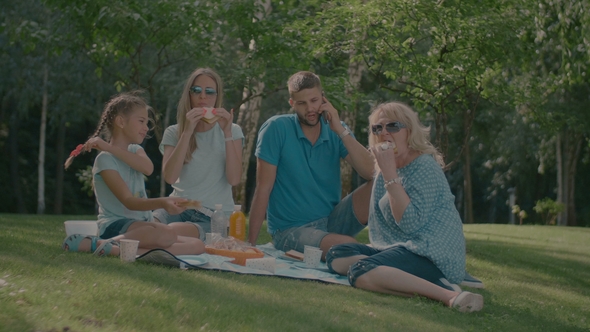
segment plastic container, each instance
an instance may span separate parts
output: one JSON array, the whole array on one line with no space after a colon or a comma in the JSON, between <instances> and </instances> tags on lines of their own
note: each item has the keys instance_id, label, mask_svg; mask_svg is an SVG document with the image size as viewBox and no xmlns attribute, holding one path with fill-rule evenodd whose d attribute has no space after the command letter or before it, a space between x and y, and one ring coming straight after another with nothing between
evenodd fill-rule
<instances>
[{"instance_id":1,"label":"plastic container","mask_svg":"<svg viewBox=\"0 0 590 332\"><path fill-rule=\"evenodd\" d=\"M209 246L205 246L206 253L210 254L217 255L234 258L234 260L229 262L236 264L244 266L246 265L246 260L252 258L264 258L264 253L258 249L253 247L249 248L250 252L246 252L230 250L220 249L213 248Z\"/></svg>"},{"instance_id":2,"label":"plastic container","mask_svg":"<svg viewBox=\"0 0 590 332\"><path fill-rule=\"evenodd\" d=\"M66 234L69 236L74 234L78 234L96 236L98 235L98 227L96 221L88 220L70 220L64 222Z\"/></svg>"},{"instance_id":3,"label":"plastic container","mask_svg":"<svg viewBox=\"0 0 590 332\"><path fill-rule=\"evenodd\" d=\"M219 233L223 238L227 237L228 229L228 219L222 209L222 204L215 204L215 210L211 217L211 233Z\"/></svg>"},{"instance_id":4,"label":"plastic container","mask_svg":"<svg viewBox=\"0 0 590 332\"><path fill-rule=\"evenodd\" d=\"M241 205L234 205L234 211L231 215L229 221L229 235L241 241L245 241L246 233L246 218L244 214L241 210Z\"/></svg>"}]
</instances>

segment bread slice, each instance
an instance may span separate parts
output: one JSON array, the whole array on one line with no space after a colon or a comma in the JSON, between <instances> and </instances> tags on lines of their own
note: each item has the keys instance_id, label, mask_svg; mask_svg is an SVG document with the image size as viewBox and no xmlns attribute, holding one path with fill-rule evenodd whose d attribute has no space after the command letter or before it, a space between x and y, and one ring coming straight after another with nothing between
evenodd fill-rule
<instances>
[{"instance_id":1,"label":"bread slice","mask_svg":"<svg viewBox=\"0 0 590 332\"><path fill-rule=\"evenodd\" d=\"M286 252L285 255L292 258L302 261L304 260L304 254L300 252L294 250L290 250Z\"/></svg>"},{"instance_id":2,"label":"bread slice","mask_svg":"<svg viewBox=\"0 0 590 332\"><path fill-rule=\"evenodd\" d=\"M184 202L179 202L175 204L179 206L181 207L197 209L201 207L202 206L200 201L194 200L188 200Z\"/></svg>"},{"instance_id":3,"label":"bread slice","mask_svg":"<svg viewBox=\"0 0 590 332\"><path fill-rule=\"evenodd\" d=\"M205 112L203 117L202 120L208 123L215 123L220 117L214 114L213 111L216 109L214 108L208 107L204 107Z\"/></svg>"}]
</instances>

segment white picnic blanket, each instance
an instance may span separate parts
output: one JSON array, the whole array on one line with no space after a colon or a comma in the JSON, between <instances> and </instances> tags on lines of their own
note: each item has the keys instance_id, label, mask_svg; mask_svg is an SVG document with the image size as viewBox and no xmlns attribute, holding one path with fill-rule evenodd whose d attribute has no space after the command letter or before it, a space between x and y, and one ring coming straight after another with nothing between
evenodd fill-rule
<instances>
[{"instance_id":1,"label":"white picnic blanket","mask_svg":"<svg viewBox=\"0 0 590 332\"><path fill-rule=\"evenodd\" d=\"M284 258L284 252L276 249L271 242L266 244L256 246L266 255L263 257L275 257L274 273L267 271L234 264L228 262L234 259L227 257L209 254L193 255L181 255L175 256L163 249L154 249L136 258L140 261L178 267L182 269L203 269L225 271L246 274L274 276L312 280L345 285L350 285L347 278L336 274L330 273L325 263L321 262L317 268L306 268L305 263L293 260L288 258Z\"/></svg>"}]
</instances>

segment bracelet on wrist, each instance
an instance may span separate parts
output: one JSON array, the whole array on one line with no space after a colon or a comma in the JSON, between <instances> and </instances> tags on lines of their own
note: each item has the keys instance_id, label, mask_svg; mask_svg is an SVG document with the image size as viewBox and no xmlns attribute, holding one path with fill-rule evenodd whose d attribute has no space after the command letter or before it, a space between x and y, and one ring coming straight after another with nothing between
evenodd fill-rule
<instances>
[{"instance_id":1,"label":"bracelet on wrist","mask_svg":"<svg viewBox=\"0 0 590 332\"><path fill-rule=\"evenodd\" d=\"M233 140L233 136L229 136L231 137L227 137L225 138L225 142L232 141Z\"/></svg>"},{"instance_id":2,"label":"bracelet on wrist","mask_svg":"<svg viewBox=\"0 0 590 332\"><path fill-rule=\"evenodd\" d=\"M392 179L388 181L385 181L384 185L384 189L385 188L387 189L390 185L395 184L400 184L401 186L403 179L403 177L399 177Z\"/></svg>"},{"instance_id":3,"label":"bracelet on wrist","mask_svg":"<svg viewBox=\"0 0 590 332\"><path fill-rule=\"evenodd\" d=\"M344 131L342 131L339 135L339 136L341 139L345 137L346 135L350 135L351 133L349 129L347 128L345 128Z\"/></svg>"}]
</instances>

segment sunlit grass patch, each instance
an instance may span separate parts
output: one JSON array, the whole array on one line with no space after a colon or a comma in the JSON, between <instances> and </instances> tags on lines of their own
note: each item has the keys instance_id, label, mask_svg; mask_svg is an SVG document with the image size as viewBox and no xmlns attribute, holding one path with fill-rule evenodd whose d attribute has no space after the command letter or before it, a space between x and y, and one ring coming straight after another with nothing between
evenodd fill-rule
<instances>
[{"instance_id":1,"label":"sunlit grass patch","mask_svg":"<svg viewBox=\"0 0 590 332\"><path fill-rule=\"evenodd\" d=\"M486 289L476 291L485 297L484 311L471 314L463 314L445 307L441 304L424 298L404 298L368 292L350 287L317 282L203 270L185 270L142 263L127 264L114 257L100 258L88 254L63 252L60 247L64 237L63 220L82 218L78 216L38 216L0 215L0 278L6 282L0 289L0 331L60 331L66 328L77 331L140 331L144 330L163 331L386 331L396 330L409 331L584 331L590 328L590 239L589 230L543 226L465 225L468 271L485 282ZM260 244L271 240L267 233L261 232ZM365 231L357 238L362 242L369 240Z\"/></svg>"}]
</instances>

